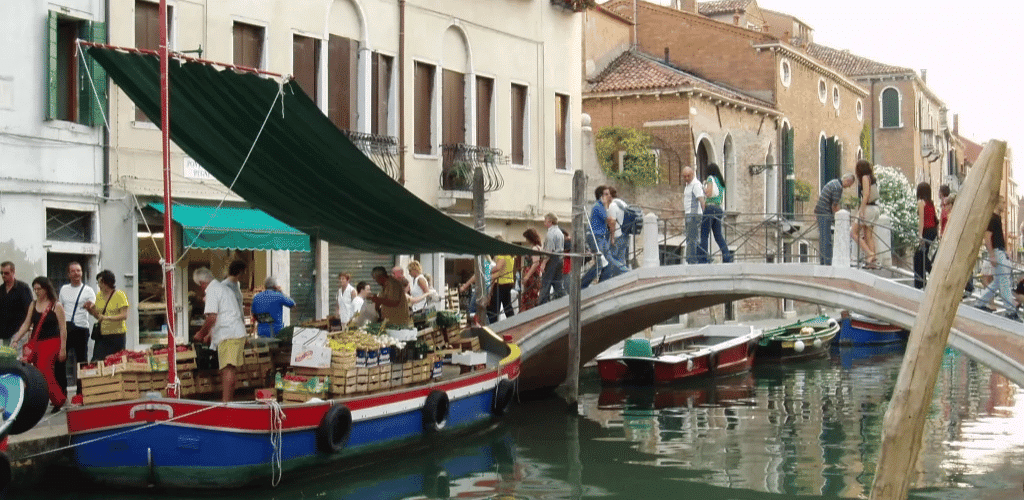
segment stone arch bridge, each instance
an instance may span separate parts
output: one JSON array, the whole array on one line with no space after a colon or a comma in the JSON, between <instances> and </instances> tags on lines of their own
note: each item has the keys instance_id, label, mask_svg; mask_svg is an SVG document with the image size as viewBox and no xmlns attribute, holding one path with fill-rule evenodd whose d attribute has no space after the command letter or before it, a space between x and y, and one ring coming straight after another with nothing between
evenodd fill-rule
<instances>
[{"instance_id":1,"label":"stone arch bridge","mask_svg":"<svg viewBox=\"0 0 1024 500\"><path fill-rule=\"evenodd\" d=\"M751 297L762 296L799 300L830 307L848 309L910 330L916 318L924 292L860 269L802 264L733 263L729 264L664 266L639 269L583 290L581 297L581 361L586 362L604 350L636 332L676 316L719 304ZM501 334L510 335L522 348L524 360L520 386L523 391L556 386L565 380L567 369L568 296L493 324L492 329ZM1024 325L964 304L960 306L949 339L949 345L1006 376L1019 385L1024 385Z\"/></svg>"}]
</instances>

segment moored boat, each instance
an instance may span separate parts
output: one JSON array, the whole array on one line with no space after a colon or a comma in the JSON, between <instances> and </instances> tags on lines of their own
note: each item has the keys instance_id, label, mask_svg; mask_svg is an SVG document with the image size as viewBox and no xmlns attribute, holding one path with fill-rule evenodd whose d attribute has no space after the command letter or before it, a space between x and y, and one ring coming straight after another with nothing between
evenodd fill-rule
<instances>
[{"instance_id":1,"label":"moored boat","mask_svg":"<svg viewBox=\"0 0 1024 500\"><path fill-rule=\"evenodd\" d=\"M840 323L840 331L838 339L838 343L842 345L865 345L884 344L906 342L909 332L901 327L880 321L855 313L843 311Z\"/></svg>"},{"instance_id":2,"label":"moored boat","mask_svg":"<svg viewBox=\"0 0 1024 500\"><path fill-rule=\"evenodd\" d=\"M827 356L829 352L831 342L838 334L840 328L838 322L827 316L821 315L816 317L766 330L758 342L756 355L758 363L773 362L788 362Z\"/></svg>"},{"instance_id":3,"label":"moored boat","mask_svg":"<svg viewBox=\"0 0 1024 500\"><path fill-rule=\"evenodd\" d=\"M609 349L595 358L602 382L608 384L664 384L706 375L739 373L750 369L753 363L755 345L762 332L749 325L709 325L697 330L675 333L653 341L646 339L627 339L622 346Z\"/></svg>"},{"instance_id":4,"label":"moored boat","mask_svg":"<svg viewBox=\"0 0 1024 500\"><path fill-rule=\"evenodd\" d=\"M473 328L487 361L484 369L442 376L425 383L399 387L394 390L324 401L314 400L305 403L247 402L222 402L158 397L68 408L68 428L78 468L100 483L128 486L155 485L176 488L233 488L263 479L273 484L288 471L397 446L416 443L425 438L468 429L504 414L510 406L521 364L519 348L485 328Z\"/></svg>"}]
</instances>

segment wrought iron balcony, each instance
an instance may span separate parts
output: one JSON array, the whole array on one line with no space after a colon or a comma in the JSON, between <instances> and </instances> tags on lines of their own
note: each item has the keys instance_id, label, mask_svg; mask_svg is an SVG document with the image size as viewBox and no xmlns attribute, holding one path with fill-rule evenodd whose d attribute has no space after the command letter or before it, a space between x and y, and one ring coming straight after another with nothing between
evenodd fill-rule
<instances>
[{"instance_id":1,"label":"wrought iron balcony","mask_svg":"<svg viewBox=\"0 0 1024 500\"><path fill-rule=\"evenodd\" d=\"M596 0L551 0L551 5L576 12L581 12L585 10L596 6Z\"/></svg>"},{"instance_id":2,"label":"wrought iron balcony","mask_svg":"<svg viewBox=\"0 0 1024 500\"><path fill-rule=\"evenodd\" d=\"M398 161L399 148L395 137L378 135L342 130L351 142L390 177L396 181L400 180Z\"/></svg>"},{"instance_id":3,"label":"wrought iron balcony","mask_svg":"<svg viewBox=\"0 0 1024 500\"><path fill-rule=\"evenodd\" d=\"M503 187L503 178L496 165L509 163L508 157L503 155L500 149L475 146L464 144L442 144L442 170L439 180L441 190L456 191L472 191L475 167L481 167L484 175L484 192L490 192L497 191Z\"/></svg>"}]
</instances>

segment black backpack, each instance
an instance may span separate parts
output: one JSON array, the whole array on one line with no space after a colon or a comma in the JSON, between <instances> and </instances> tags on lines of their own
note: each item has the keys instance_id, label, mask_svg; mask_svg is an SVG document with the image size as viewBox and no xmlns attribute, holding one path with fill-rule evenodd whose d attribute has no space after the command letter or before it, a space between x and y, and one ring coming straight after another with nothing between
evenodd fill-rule
<instances>
[{"instance_id":1,"label":"black backpack","mask_svg":"<svg viewBox=\"0 0 1024 500\"><path fill-rule=\"evenodd\" d=\"M643 230L643 213L641 207L634 205L627 205L624 211L622 230L623 234L637 235L641 234Z\"/></svg>"}]
</instances>

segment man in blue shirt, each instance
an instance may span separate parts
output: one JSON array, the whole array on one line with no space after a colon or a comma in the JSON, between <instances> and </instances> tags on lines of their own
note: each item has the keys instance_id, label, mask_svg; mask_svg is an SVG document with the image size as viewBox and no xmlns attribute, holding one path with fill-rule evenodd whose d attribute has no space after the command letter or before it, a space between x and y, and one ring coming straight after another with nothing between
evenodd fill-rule
<instances>
[{"instance_id":1,"label":"man in blue shirt","mask_svg":"<svg viewBox=\"0 0 1024 500\"><path fill-rule=\"evenodd\" d=\"M281 292L281 288L274 277L270 276L264 282L265 290L255 295L252 302L251 309L254 319L257 323L257 336L262 337L274 337L284 327L283 318L283 307L295 307L295 302Z\"/></svg>"}]
</instances>

